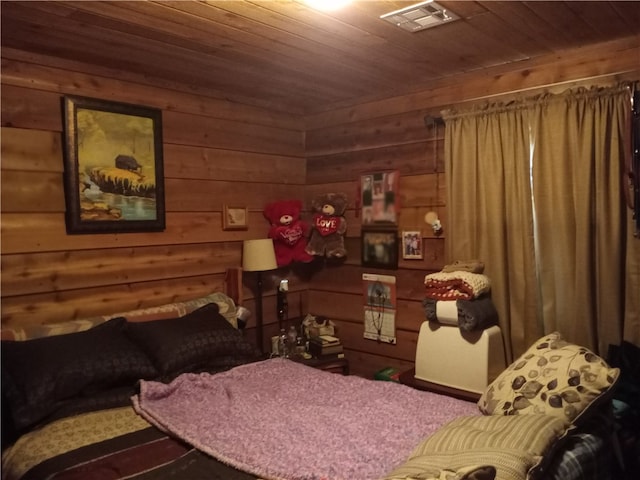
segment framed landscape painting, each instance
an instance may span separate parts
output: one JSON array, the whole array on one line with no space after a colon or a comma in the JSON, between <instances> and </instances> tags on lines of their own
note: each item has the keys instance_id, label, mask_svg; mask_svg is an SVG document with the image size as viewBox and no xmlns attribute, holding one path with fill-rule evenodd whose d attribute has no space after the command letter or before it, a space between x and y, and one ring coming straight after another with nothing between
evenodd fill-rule
<instances>
[{"instance_id":1,"label":"framed landscape painting","mask_svg":"<svg viewBox=\"0 0 640 480\"><path fill-rule=\"evenodd\" d=\"M115 233L161 231L165 229L164 191L161 111L153 108L75 96L65 96L63 100L64 128L64 178L67 234L94 233Z\"/></svg>"}]
</instances>

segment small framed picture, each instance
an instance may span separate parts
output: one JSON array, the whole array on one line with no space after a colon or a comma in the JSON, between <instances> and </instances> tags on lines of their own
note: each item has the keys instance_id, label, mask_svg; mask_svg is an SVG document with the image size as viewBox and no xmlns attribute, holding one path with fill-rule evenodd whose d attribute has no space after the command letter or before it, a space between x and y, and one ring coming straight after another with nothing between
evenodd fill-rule
<instances>
[{"instance_id":1,"label":"small framed picture","mask_svg":"<svg viewBox=\"0 0 640 480\"><path fill-rule=\"evenodd\" d=\"M361 231L361 260L362 266L376 268L397 269L398 263L398 245L397 230L383 229L368 229Z\"/></svg>"},{"instance_id":2,"label":"small framed picture","mask_svg":"<svg viewBox=\"0 0 640 480\"><path fill-rule=\"evenodd\" d=\"M247 207L232 206L224 205L222 214L223 230L248 230L248 211Z\"/></svg>"},{"instance_id":3,"label":"small framed picture","mask_svg":"<svg viewBox=\"0 0 640 480\"><path fill-rule=\"evenodd\" d=\"M422 259L423 257L422 235L420 231L402 231L402 237L403 259Z\"/></svg>"}]
</instances>

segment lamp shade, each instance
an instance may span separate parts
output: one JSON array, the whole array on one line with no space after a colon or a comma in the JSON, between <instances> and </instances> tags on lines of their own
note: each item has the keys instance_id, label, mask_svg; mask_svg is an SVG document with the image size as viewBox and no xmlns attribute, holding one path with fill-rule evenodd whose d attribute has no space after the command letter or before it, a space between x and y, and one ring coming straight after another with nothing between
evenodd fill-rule
<instances>
[{"instance_id":1,"label":"lamp shade","mask_svg":"<svg viewBox=\"0 0 640 480\"><path fill-rule=\"evenodd\" d=\"M277 265L274 247L272 239L255 239L253 240L245 240L243 243L243 250L242 265L244 271L265 271L277 269Z\"/></svg>"}]
</instances>

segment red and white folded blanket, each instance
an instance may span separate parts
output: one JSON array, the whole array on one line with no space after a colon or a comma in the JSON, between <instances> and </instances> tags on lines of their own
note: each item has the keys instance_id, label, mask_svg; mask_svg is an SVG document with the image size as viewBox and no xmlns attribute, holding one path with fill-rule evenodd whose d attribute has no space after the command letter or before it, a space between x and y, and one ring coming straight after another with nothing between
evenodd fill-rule
<instances>
[{"instance_id":1,"label":"red and white folded blanket","mask_svg":"<svg viewBox=\"0 0 640 480\"><path fill-rule=\"evenodd\" d=\"M424 282L426 290L426 297L438 300L458 300L456 299L470 300L474 299L490 291L490 280L486 275L473 273L464 271L456 271L452 272L439 272L426 275Z\"/></svg>"}]
</instances>

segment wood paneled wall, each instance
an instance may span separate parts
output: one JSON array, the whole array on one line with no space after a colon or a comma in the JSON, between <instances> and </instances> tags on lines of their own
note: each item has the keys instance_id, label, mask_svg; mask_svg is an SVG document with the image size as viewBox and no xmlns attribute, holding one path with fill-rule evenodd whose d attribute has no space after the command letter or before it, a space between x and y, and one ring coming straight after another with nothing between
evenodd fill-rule
<instances>
[{"instance_id":1,"label":"wood paneled wall","mask_svg":"<svg viewBox=\"0 0 640 480\"><path fill-rule=\"evenodd\" d=\"M266 110L236 104L206 92L121 72L8 49L2 49L1 282L2 326L61 321L195 297L222 287L225 267L240 265L242 239L265 237L268 226L261 213L266 202L287 198L304 198L307 204L319 193L342 191L349 196L347 243L349 254L343 265L332 265L321 262L269 272L265 277L265 338L276 332L274 288L280 278L291 278L290 315L296 316L309 312L330 317L336 321L354 373L369 376L384 365L407 369L413 364L418 328L424 317L421 303L423 275L440 269L445 263L444 239L447 231L446 195L443 168L443 126L425 126L425 116L438 116L442 108L542 87L570 87L585 79L594 82L639 78L638 37L634 37L543 59L447 79L415 94L362 104L301 119ZM165 232L124 234L66 235L64 220L61 96L71 94L157 107L163 110L167 227ZM424 260L401 260L397 271L363 269L360 265L360 219L356 209L357 181L361 173L393 169L401 171L399 231L421 229L424 237ZM366 271L397 276L397 346L385 345L363 339L361 274ZM222 231L221 210L224 203L249 206L250 215L248 231ZM437 238L423 219L430 210L437 212L444 226L444 234ZM245 272L245 306L255 311L252 288L255 277Z\"/></svg>"},{"instance_id":2,"label":"wood paneled wall","mask_svg":"<svg viewBox=\"0 0 640 480\"><path fill-rule=\"evenodd\" d=\"M350 208L347 213L349 257L344 266L326 269L313 277L309 292L309 308L314 314L329 316L336 322L354 373L370 376L380 368L391 366L404 370L413 366L418 330L425 316L422 307L424 275L439 270L452 259L446 259L443 241L447 233L447 212L443 160L443 127L425 121L425 116L436 117L446 108L462 107L494 97L507 100L514 95L544 89L552 91L578 85L606 84L640 78L640 54L638 36L537 60L462 75L434 84L431 89L324 113L307 118L307 197L326 191L344 191L349 194ZM422 230L425 259L401 261L397 271L365 269L360 266L360 220L357 214L358 178L361 173L391 169L400 170L399 190L401 207L398 230ZM396 317L397 345L386 345L363 339L363 290L361 277L364 272L396 275L398 301ZM436 237L423 216L429 211L437 212L444 227L442 236Z\"/></svg>"},{"instance_id":3,"label":"wood paneled wall","mask_svg":"<svg viewBox=\"0 0 640 480\"><path fill-rule=\"evenodd\" d=\"M303 119L232 103L200 92L190 94L184 86L164 85L123 73L3 48L2 55L2 197L1 250L2 326L63 321L192 298L223 288L225 267L241 265L241 240L265 237L269 225L262 215L264 203L282 198L302 198L305 176ZM63 173L61 96L71 94L156 107L162 109L166 212L166 231L153 233L69 235L65 231ZM222 204L245 205L249 208L249 228L245 231L222 231L221 215ZM292 308L301 310L306 298L306 282L292 282ZM275 321L274 287L266 281L265 315L268 321ZM246 273L246 306L255 311L251 287L254 279Z\"/></svg>"}]
</instances>

